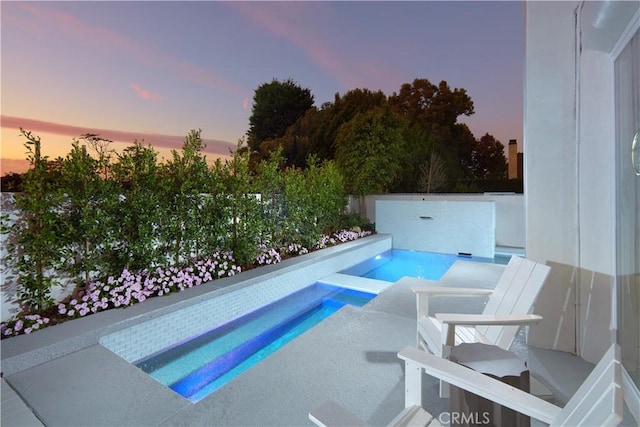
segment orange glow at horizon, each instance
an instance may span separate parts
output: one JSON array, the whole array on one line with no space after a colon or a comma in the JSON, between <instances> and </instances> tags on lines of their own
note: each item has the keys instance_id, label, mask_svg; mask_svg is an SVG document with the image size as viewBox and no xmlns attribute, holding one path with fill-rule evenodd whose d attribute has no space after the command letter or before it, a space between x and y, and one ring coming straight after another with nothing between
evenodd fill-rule
<instances>
[{"instance_id":1,"label":"orange glow at horizon","mask_svg":"<svg viewBox=\"0 0 640 427\"><path fill-rule=\"evenodd\" d=\"M64 158L71 150L73 139L79 139L82 134L93 132L113 141L109 148L120 154L126 148L132 145L135 140L151 145L158 154L158 161L163 162L172 157L172 150L180 150L183 139L162 135L140 135L144 138L136 138L134 133L130 133L118 131L105 131L117 136L131 136L126 140L116 138L100 130L92 131L82 128L51 123L25 120L26 124L35 124L34 129L23 128L41 139L42 147L42 154L48 156L50 160L60 157ZM30 168L27 159L26 138L22 137L19 130L14 125L9 118L4 115L1 130L0 177L10 173L24 173ZM223 160L230 158L229 148L231 144L221 141L209 140L202 138L207 146L204 151L209 164L213 164L219 158ZM221 153L227 147L227 155ZM9 122L10 126L5 126L5 122Z\"/></svg>"}]
</instances>

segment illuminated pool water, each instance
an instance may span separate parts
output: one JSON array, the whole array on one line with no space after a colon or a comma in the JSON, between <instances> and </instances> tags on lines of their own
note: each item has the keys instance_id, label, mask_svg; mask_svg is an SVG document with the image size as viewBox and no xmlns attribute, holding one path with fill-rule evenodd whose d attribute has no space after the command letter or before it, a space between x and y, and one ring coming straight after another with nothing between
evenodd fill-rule
<instances>
[{"instance_id":1,"label":"illuminated pool water","mask_svg":"<svg viewBox=\"0 0 640 427\"><path fill-rule=\"evenodd\" d=\"M233 321L137 362L137 366L157 380L191 401L195 402L212 393L298 336L305 332L335 312L346 304L361 306L373 299L376 295L323 284L314 284L282 299Z\"/></svg>"},{"instance_id":2,"label":"illuminated pool water","mask_svg":"<svg viewBox=\"0 0 640 427\"><path fill-rule=\"evenodd\" d=\"M395 282L406 276L418 277L433 280L439 280L449 268L458 260L493 263L508 263L508 257L486 258L426 252L392 249L362 262L341 272L341 273L391 282Z\"/></svg>"}]
</instances>

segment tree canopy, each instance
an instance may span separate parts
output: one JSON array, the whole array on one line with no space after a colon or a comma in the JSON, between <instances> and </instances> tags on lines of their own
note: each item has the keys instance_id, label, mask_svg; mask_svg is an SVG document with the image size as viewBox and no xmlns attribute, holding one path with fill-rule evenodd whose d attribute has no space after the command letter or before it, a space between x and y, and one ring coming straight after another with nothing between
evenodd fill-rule
<instances>
[{"instance_id":1,"label":"tree canopy","mask_svg":"<svg viewBox=\"0 0 640 427\"><path fill-rule=\"evenodd\" d=\"M471 116L474 112L473 102L464 89L457 88L452 91L446 81L441 81L437 87L427 79L415 79L412 84L406 83L402 85L399 93L393 93L389 98L389 103L395 111L415 123L421 123L426 126L449 127L453 126L460 115Z\"/></svg>"},{"instance_id":2,"label":"tree canopy","mask_svg":"<svg viewBox=\"0 0 640 427\"><path fill-rule=\"evenodd\" d=\"M381 163L381 153L388 153L388 144L402 151L399 157L394 152L389 159L391 169L384 172L393 178L381 185L374 173L369 178L368 191L376 192L389 191L399 192L468 191L473 189L475 180L503 179L506 165L502 144L488 133L477 141L467 125L458 122L458 117L474 115L474 103L464 88L450 88L446 80L435 85L425 78L417 78L400 86L400 90L387 97L383 92L360 88L350 90L343 94L336 93L333 101L324 103L320 108L313 106L309 90L300 88L291 80L281 83L276 80L262 85L256 90L254 110L251 118L248 144L254 161L251 168L256 169L256 163L279 149L284 159L282 166L307 168L309 155L321 161L335 159L355 195L360 189L355 169L358 164L363 168ZM291 115L282 115L283 104L290 108ZM391 125L386 131L395 135L384 134L382 126ZM395 167L400 156L402 165L396 172ZM361 176L368 176L368 172L362 172Z\"/></svg>"},{"instance_id":3,"label":"tree canopy","mask_svg":"<svg viewBox=\"0 0 640 427\"><path fill-rule=\"evenodd\" d=\"M281 82L275 79L268 83L261 84L255 91L253 102L252 113L249 119L248 145L252 153L262 153L261 144L269 140L275 140L282 137L290 126L294 124L307 110L313 106L314 98L309 88L301 88L292 78Z\"/></svg>"},{"instance_id":4,"label":"tree canopy","mask_svg":"<svg viewBox=\"0 0 640 427\"><path fill-rule=\"evenodd\" d=\"M298 121L288 128L284 136L276 140L266 142L263 148L271 152L278 147L283 147L283 154L286 158L286 165L306 168L308 156L312 155L321 160L330 160L335 158L336 147L335 142L338 131L340 127L354 118L357 114L366 112L382 106L387 105L387 96L381 91L374 92L367 89L358 88L349 91L343 95L336 93L333 102L327 102L319 109L314 107L308 110Z\"/></svg>"},{"instance_id":5,"label":"tree canopy","mask_svg":"<svg viewBox=\"0 0 640 427\"><path fill-rule=\"evenodd\" d=\"M507 161L504 152L504 148L502 144L491 135L487 133L475 142L472 166L473 176L476 180L501 179L506 178L508 170Z\"/></svg>"},{"instance_id":6,"label":"tree canopy","mask_svg":"<svg viewBox=\"0 0 640 427\"><path fill-rule=\"evenodd\" d=\"M342 125L337 134L335 143L336 147L336 161L345 178L349 193L358 196L388 192L400 179L406 152L403 134L405 124L392 110L386 107L381 107L364 113L358 114L354 119Z\"/></svg>"}]
</instances>

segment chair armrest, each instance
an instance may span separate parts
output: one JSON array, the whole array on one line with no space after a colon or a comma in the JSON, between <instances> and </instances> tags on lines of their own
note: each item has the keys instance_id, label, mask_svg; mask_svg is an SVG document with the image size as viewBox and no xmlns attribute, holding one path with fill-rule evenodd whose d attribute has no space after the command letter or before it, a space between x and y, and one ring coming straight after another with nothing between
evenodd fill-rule
<instances>
[{"instance_id":1,"label":"chair armrest","mask_svg":"<svg viewBox=\"0 0 640 427\"><path fill-rule=\"evenodd\" d=\"M521 413L539 420L550 425L560 414L561 408L535 396L463 366L412 347L406 347L398 353L398 357L406 362L405 372L410 372L412 367L419 368L429 375L455 386L473 393Z\"/></svg>"},{"instance_id":2,"label":"chair armrest","mask_svg":"<svg viewBox=\"0 0 640 427\"><path fill-rule=\"evenodd\" d=\"M451 325L465 325L469 326L482 325L527 325L539 323L543 320L543 317L538 315L495 315L473 314L441 313L434 315L441 323Z\"/></svg>"},{"instance_id":3,"label":"chair armrest","mask_svg":"<svg viewBox=\"0 0 640 427\"><path fill-rule=\"evenodd\" d=\"M417 286L411 288L414 293L418 295L436 295L459 296L483 296L490 295L494 292L490 289L469 288L449 287L431 287Z\"/></svg>"},{"instance_id":4,"label":"chair armrest","mask_svg":"<svg viewBox=\"0 0 640 427\"><path fill-rule=\"evenodd\" d=\"M414 286L410 288L416 294L417 314L418 319L429 314L429 297L434 296L464 297L475 296L485 296L493 294L493 290L489 289L468 288L428 286ZM402 280L409 279L410 278L405 278Z\"/></svg>"}]
</instances>

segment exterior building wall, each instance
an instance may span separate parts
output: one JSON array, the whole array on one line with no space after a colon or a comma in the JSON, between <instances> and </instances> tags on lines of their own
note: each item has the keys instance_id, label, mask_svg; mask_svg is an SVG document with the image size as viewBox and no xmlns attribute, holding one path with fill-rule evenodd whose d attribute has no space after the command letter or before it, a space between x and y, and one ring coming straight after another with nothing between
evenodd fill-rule
<instances>
[{"instance_id":1,"label":"exterior building wall","mask_svg":"<svg viewBox=\"0 0 640 427\"><path fill-rule=\"evenodd\" d=\"M576 158L575 75L576 71L574 54L576 50L574 11L579 2L527 2L525 23L526 27L524 133L525 173L526 247L527 257L540 262L552 261L570 265L576 263L577 217L575 209L577 192L576 171Z\"/></svg>"},{"instance_id":2,"label":"exterior building wall","mask_svg":"<svg viewBox=\"0 0 640 427\"><path fill-rule=\"evenodd\" d=\"M611 46L601 43L593 21L602 5L597 2L574 2L526 2L525 114L524 119L526 246L526 257L553 265L554 271L537 301L535 311L545 317L545 322L530 329L529 341L534 345L577 353L591 362L596 362L613 341L615 328L613 290L615 270L615 205L613 120Z\"/></svg>"}]
</instances>

